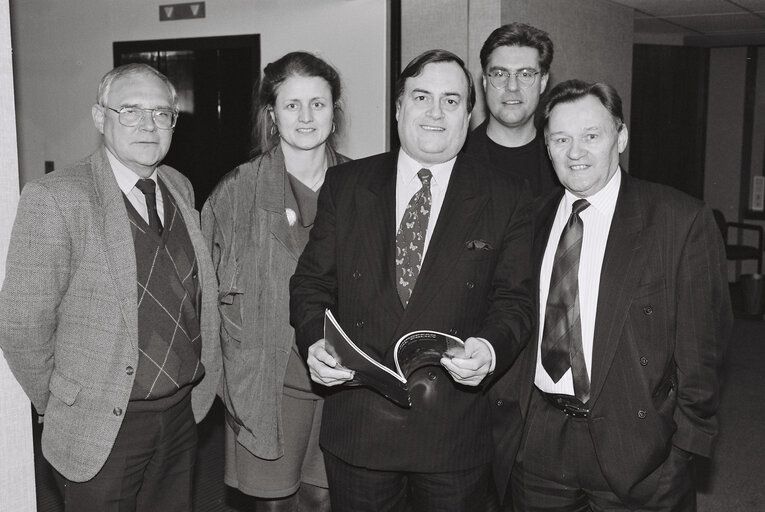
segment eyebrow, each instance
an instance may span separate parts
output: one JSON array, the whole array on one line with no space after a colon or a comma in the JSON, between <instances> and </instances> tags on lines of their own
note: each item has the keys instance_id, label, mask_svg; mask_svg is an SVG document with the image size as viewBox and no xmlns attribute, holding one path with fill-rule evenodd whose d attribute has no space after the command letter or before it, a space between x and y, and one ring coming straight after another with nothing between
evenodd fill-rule
<instances>
[{"instance_id":1,"label":"eyebrow","mask_svg":"<svg viewBox=\"0 0 765 512\"><path fill-rule=\"evenodd\" d=\"M511 72L512 70L503 66L490 66L492 67L488 68L489 71L500 70L504 71ZM533 66L524 66L519 68L515 71L529 70L534 71L539 71Z\"/></svg>"},{"instance_id":2,"label":"eyebrow","mask_svg":"<svg viewBox=\"0 0 765 512\"><path fill-rule=\"evenodd\" d=\"M135 103L124 103L120 105L120 108L127 108L150 109L166 109L173 110L172 106L168 105L156 105L152 107L144 107L139 104Z\"/></svg>"}]
</instances>

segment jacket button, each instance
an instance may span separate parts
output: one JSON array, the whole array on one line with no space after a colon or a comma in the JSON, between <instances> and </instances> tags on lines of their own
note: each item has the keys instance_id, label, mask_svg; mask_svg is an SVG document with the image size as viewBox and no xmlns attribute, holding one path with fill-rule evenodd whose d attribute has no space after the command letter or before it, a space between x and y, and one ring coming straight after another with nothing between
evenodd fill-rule
<instances>
[{"instance_id":1,"label":"jacket button","mask_svg":"<svg viewBox=\"0 0 765 512\"><path fill-rule=\"evenodd\" d=\"M126 374L130 376L131 374L132 376L134 372L134 368L131 366L127 366L126 369Z\"/></svg>"},{"instance_id":2,"label":"jacket button","mask_svg":"<svg viewBox=\"0 0 765 512\"><path fill-rule=\"evenodd\" d=\"M352 275L353 279L359 280L358 279L363 275L357 270L355 270L353 274Z\"/></svg>"},{"instance_id":3,"label":"jacket button","mask_svg":"<svg viewBox=\"0 0 765 512\"><path fill-rule=\"evenodd\" d=\"M643 313L648 316L652 314L654 311L654 309L652 305L645 305L643 309Z\"/></svg>"},{"instance_id":4,"label":"jacket button","mask_svg":"<svg viewBox=\"0 0 765 512\"><path fill-rule=\"evenodd\" d=\"M428 371L428 380L429 378L432 382L433 381L437 380L437 374L433 371Z\"/></svg>"},{"instance_id":5,"label":"jacket button","mask_svg":"<svg viewBox=\"0 0 765 512\"><path fill-rule=\"evenodd\" d=\"M356 320L355 326L358 328L363 328L364 324L364 321L362 320L358 320L357 322Z\"/></svg>"},{"instance_id":6,"label":"jacket button","mask_svg":"<svg viewBox=\"0 0 765 512\"><path fill-rule=\"evenodd\" d=\"M647 366L648 362L648 359L644 356L640 358L640 364L643 366Z\"/></svg>"},{"instance_id":7,"label":"jacket button","mask_svg":"<svg viewBox=\"0 0 765 512\"><path fill-rule=\"evenodd\" d=\"M113 414L118 417L122 415L123 412L121 408L117 407L116 406L113 410Z\"/></svg>"},{"instance_id":8,"label":"jacket button","mask_svg":"<svg viewBox=\"0 0 765 512\"><path fill-rule=\"evenodd\" d=\"M496 402L496 406L498 407L502 407L504 405L504 401L501 399L497 399Z\"/></svg>"},{"instance_id":9,"label":"jacket button","mask_svg":"<svg viewBox=\"0 0 765 512\"><path fill-rule=\"evenodd\" d=\"M644 410L639 410L637 414L638 418L643 419L645 419L647 415L646 411Z\"/></svg>"},{"instance_id":10,"label":"jacket button","mask_svg":"<svg viewBox=\"0 0 765 512\"><path fill-rule=\"evenodd\" d=\"M473 289L475 286L475 284L473 282L469 281L466 283L466 287L469 289Z\"/></svg>"}]
</instances>

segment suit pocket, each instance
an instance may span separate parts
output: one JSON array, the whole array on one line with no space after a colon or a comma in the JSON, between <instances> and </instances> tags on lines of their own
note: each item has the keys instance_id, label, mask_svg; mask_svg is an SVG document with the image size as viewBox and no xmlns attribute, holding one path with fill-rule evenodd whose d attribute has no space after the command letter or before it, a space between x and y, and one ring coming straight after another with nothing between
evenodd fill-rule
<instances>
[{"instance_id":1,"label":"suit pocket","mask_svg":"<svg viewBox=\"0 0 765 512\"><path fill-rule=\"evenodd\" d=\"M49 387L51 394L64 403L69 406L73 405L82 387L81 385L65 377L55 369L51 376Z\"/></svg>"}]
</instances>

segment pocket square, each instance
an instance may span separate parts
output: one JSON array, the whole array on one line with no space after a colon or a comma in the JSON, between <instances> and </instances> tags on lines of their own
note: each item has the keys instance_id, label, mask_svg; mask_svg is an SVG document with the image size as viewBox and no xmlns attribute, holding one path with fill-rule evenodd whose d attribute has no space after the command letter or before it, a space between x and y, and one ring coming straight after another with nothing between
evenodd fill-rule
<instances>
[{"instance_id":1,"label":"pocket square","mask_svg":"<svg viewBox=\"0 0 765 512\"><path fill-rule=\"evenodd\" d=\"M465 243L468 250L481 250L485 251L492 250L493 246L488 242L480 239L478 240L471 240Z\"/></svg>"}]
</instances>

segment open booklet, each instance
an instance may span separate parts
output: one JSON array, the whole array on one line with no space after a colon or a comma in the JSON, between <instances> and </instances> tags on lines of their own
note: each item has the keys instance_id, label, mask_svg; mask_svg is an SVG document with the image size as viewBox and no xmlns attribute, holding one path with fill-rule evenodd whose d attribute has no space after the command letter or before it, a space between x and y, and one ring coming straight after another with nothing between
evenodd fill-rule
<instances>
[{"instance_id":1,"label":"open booklet","mask_svg":"<svg viewBox=\"0 0 765 512\"><path fill-rule=\"evenodd\" d=\"M439 365L442 357L464 357L464 342L457 337L439 332L426 330L414 331L404 335L396 342L393 355L396 367L395 371L377 361L355 344L346 334L340 326L328 308L325 312L324 328L325 348L342 366L354 371L354 378L345 385L364 385L372 388L403 407L411 407L411 401L407 384L407 379L415 370L424 366Z\"/></svg>"}]
</instances>

